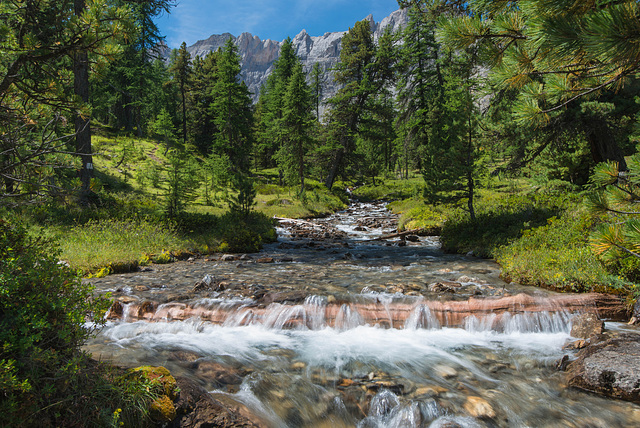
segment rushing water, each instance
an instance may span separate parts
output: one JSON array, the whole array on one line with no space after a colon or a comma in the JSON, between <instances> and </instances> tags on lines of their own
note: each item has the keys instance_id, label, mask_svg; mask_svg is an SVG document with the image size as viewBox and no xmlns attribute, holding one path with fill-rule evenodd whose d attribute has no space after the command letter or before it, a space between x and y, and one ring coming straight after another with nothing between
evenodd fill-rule
<instances>
[{"instance_id":1,"label":"rushing water","mask_svg":"<svg viewBox=\"0 0 640 428\"><path fill-rule=\"evenodd\" d=\"M346 234L343 240L322 242L294 240L289 229L279 229L280 242L269 246L257 257L231 261L197 261L153 268L150 272L112 276L95 282L99 290L114 292L124 304L121 318L109 321L106 328L87 347L95 356L126 365L164 365L175 374L196 378L214 394L225 395L243 403L273 427L623 427L640 426L640 408L633 404L608 399L565 388L564 374L555 370L555 362L569 352L562 349L570 340L571 313L560 308L530 312L517 311L476 313L458 321L435 311L438 302L480 296L497 298L525 291L544 301L548 293L501 282L497 266L490 261L441 254L434 238L423 237L416 242L370 240L394 231L387 212L378 205L363 205L320 222ZM194 293L193 284L207 275L225 286ZM437 281L456 285L453 292L425 288ZM261 256L271 256L276 263L254 263ZM265 293L274 291L285 297L264 300ZM154 302L143 312L141 302Z\"/></svg>"}]
</instances>

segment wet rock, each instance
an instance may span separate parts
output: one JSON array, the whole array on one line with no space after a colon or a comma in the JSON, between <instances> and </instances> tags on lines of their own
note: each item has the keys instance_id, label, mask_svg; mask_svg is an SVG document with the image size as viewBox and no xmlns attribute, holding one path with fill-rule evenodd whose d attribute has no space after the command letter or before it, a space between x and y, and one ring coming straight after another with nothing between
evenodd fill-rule
<instances>
[{"instance_id":1,"label":"wet rock","mask_svg":"<svg viewBox=\"0 0 640 428\"><path fill-rule=\"evenodd\" d=\"M270 257L263 257L258 259L257 258L257 263L261 263L266 264L274 263L275 262L274 258Z\"/></svg>"},{"instance_id":2,"label":"wet rock","mask_svg":"<svg viewBox=\"0 0 640 428\"><path fill-rule=\"evenodd\" d=\"M107 318L108 319L117 319L122 317L124 309L123 305L119 301L115 301L112 305L108 313Z\"/></svg>"},{"instance_id":3,"label":"wet rock","mask_svg":"<svg viewBox=\"0 0 640 428\"><path fill-rule=\"evenodd\" d=\"M459 374L458 373L453 367L442 365L438 365L434 367L434 370L438 376L447 379L455 377Z\"/></svg>"},{"instance_id":4,"label":"wet rock","mask_svg":"<svg viewBox=\"0 0 640 428\"><path fill-rule=\"evenodd\" d=\"M493 418L496 416L496 412L488 402L484 399L480 397L476 396L469 396L463 406L466 411L474 418Z\"/></svg>"},{"instance_id":5,"label":"wet rock","mask_svg":"<svg viewBox=\"0 0 640 428\"><path fill-rule=\"evenodd\" d=\"M585 339L602 334L604 327L604 322L598 318L596 314L592 313L584 313L573 318L572 321L571 336L580 339Z\"/></svg>"},{"instance_id":6,"label":"wet rock","mask_svg":"<svg viewBox=\"0 0 640 428\"><path fill-rule=\"evenodd\" d=\"M436 397L448 391L446 388L439 386L436 385L432 386L420 387L415 390L414 395L418 397L419 396Z\"/></svg>"},{"instance_id":7,"label":"wet rock","mask_svg":"<svg viewBox=\"0 0 640 428\"><path fill-rule=\"evenodd\" d=\"M155 306L154 302L148 301L146 301L140 305L138 309L138 317L142 318L146 314L155 312Z\"/></svg>"},{"instance_id":8,"label":"wet rock","mask_svg":"<svg viewBox=\"0 0 640 428\"><path fill-rule=\"evenodd\" d=\"M626 333L608 340L590 345L579 352L577 360L568 365L568 385L607 396L640 403L640 334Z\"/></svg>"},{"instance_id":9,"label":"wet rock","mask_svg":"<svg viewBox=\"0 0 640 428\"><path fill-rule=\"evenodd\" d=\"M200 376L216 383L219 385L237 385L241 383L243 373L237 369L219 363L208 361L203 361L196 365Z\"/></svg>"},{"instance_id":10,"label":"wet rock","mask_svg":"<svg viewBox=\"0 0 640 428\"><path fill-rule=\"evenodd\" d=\"M240 256L231 254L225 254L221 256L219 260L227 262L228 261L236 261L240 259Z\"/></svg>"},{"instance_id":11,"label":"wet rock","mask_svg":"<svg viewBox=\"0 0 640 428\"><path fill-rule=\"evenodd\" d=\"M560 371L564 371L566 370L569 363L570 363L568 354L563 356L563 357L555 362L555 366L556 370Z\"/></svg>"},{"instance_id":12,"label":"wet rock","mask_svg":"<svg viewBox=\"0 0 640 428\"><path fill-rule=\"evenodd\" d=\"M176 378L180 393L179 397L175 404L177 416L168 426L172 428L206 428L210 427L229 428L242 427L267 428L268 424L249 411L247 407L231 398L220 395L213 395L194 381L187 378L180 377Z\"/></svg>"},{"instance_id":13,"label":"wet rock","mask_svg":"<svg viewBox=\"0 0 640 428\"><path fill-rule=\"evenodd\" d=\"M450 281L440 281L438 282L432 283L428 285L428 290L435 293L454 293L462 286L459 283Z\"/></svg>"},{"instance_id":14,"label":"wet rock","mask_svg":"<svg viewBox=\"0 0 640 428\"><path fill-rule=\"evenodd\" d=\"M225 283L208 274L206 274L203 279L195 283L192 291L197 292L205 290L222 291L226 289Z\"/></svg>"},{"instance_id":15,"label":"wet rock","mask_svg":"<svg viewBox=\"0 0 640 428\"><path fill-rule=\"evenodd\" d=\"M631 318L629 322L629 324L633 325L640 324L640 299L637 299L634 305Z\"/></svg>"},{"instance_id":16,"label":"wet rock","mask_svg":"<svg viewBox=\"0 0 640 428\"><path fill-rule=\"evenodd\" d=\"M186 362L193 362L197 360L197 359L201 357L197 354L192 352L184 351L175 351L170 354L168 358L170 360Z\"/></svg>"},{"instance_id":17,"label":"wet rock","mask_svg":"<svg viewBox=\"0 0 640 428\"><path fill-rule=\"evenodd\" d=\"M294 370L302 370L306 369L306 364L303 362L298 361L291 364L291 369Z\"/></svg>"},{"instance_id":18,"label":"wet rock","mask_svg":"<svg viewBox=\"0 0 640 428\"><path fill-rule=\"evenodd\" d=\"M135 289L136 291L141 292L148 291L149 289L149 287L143 285L139 285L135 287Z\"/></svg>"},{"instance_id":19,"label":"wet rock","mask_svg":"<svg viewBox=\"0 0 640 428\"><path fill-rule=\"evenodd\" d=\"M308 293L304 291L300 290L293 290L289 291L271 291L264 294L260 302L264 304L277 303L282 303L287 302L296 303L304 301L306 298Z\"/></svg>"},{"instance_id":20,"label":"wet rock","mask_svg":"<svg viewBox=\"0 0 640 428\"><path fill-rule=\"evenodd\" d=\"M118 296L118 301L122 304L129 304L133 303L138 302L138 298L137 298L133 296L120 296L119 298Z\"/></svg>"},{"instance_id":21,"label":"wet rock","mask_svg":"<svg viewBox=\"0 0 640 428\"><path fill-rule=\"evenodd\" d=\"M404 238L408 241L411 242L417 242L419 241L419 237L416 235L408 235Z\"/></svg>"},{"instance_id":22,"label":"wet rock","mask_svg":"<svg viewBox=\"0 0 640 428\"><path fill-rule=\"evenodd\" d=\"M577 350L585 348L589 343L587 340L581 339L569 343L563 346L564 351L565 350Z\"/></svg>"}]
</instances>

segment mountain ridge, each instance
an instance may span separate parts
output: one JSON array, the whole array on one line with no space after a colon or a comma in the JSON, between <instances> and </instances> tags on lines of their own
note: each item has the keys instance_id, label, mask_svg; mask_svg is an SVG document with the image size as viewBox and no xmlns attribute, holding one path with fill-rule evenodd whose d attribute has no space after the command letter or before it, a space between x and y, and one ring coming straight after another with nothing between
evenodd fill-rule
<instances>
[{"instance_id":1,"label":"mountain ridge","mask_svg":"<svg viewBox=\"0 0 640 428\"><path fill-rule=\"evenodd\" d=\"M280 42L269 39L262 40L258 37L246 32L237 37L227 32L222 34L215 34L204 40L200 40L187 48L192 58L197 56L204 57L210 52L222 48L230 37L238 47L238 52L241 57L241 79L244 80L251 93L254 103L258 100L261 87L266 84L266 80L273 70L273 63L277 58L284 40ZM339 88L333 81L330 70L338 63L342 38L348 30L337 32L328 32L320 36L310 36L304 28L292 40L295 52L301 60L305 71L309 72L315 63L319 63L324 74L323 101L335 94ZM406 25L408 21L408 14L406 10L400 9L387 16L377 24L371 15L365 17L371 24L374 40L376 43L387 27L391 26L392 32L396 32Z\"/></svg>"}]
</instances>

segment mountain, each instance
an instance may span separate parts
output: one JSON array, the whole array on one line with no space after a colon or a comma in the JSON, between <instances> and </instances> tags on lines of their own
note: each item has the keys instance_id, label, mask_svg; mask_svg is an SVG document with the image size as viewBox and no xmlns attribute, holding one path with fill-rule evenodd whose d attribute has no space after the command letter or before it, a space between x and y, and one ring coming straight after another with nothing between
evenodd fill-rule
<instances>
[{"instance_id":1,"label":"mountain","mask_svg":"<svg viewBox=\"0 0 640 428\"><path fill-rule=\"evenodd\" d=\"M279 42L268 39L263 41L259 37L245 32L238 37L225 33L220 35L212 35L208 39L199 41L187 48L192 58L198 56L204 57L211 51L215 51L224 45L229 38L233 39L238 48L242 66L241 77L245 82L253 95L254 103L258 98L261 87L266 83L266 79L273 69L273 64L278 56L283 42ZM339 60L342 38L347 31L339 32L328 32L321 36L310 36L305 29L292 39L295 51L300 58L306 71L310 71L315 63L319 63L325 74L325 82L323 99L333 96L339 88L333 81L331 70ZM372 31L376 42L388 26L395 32L399 31L408 21L408 15L406 10L397 10L379 23L375 23L371 14L366 18L371 24Z\"/></svg>"}]
</instances>

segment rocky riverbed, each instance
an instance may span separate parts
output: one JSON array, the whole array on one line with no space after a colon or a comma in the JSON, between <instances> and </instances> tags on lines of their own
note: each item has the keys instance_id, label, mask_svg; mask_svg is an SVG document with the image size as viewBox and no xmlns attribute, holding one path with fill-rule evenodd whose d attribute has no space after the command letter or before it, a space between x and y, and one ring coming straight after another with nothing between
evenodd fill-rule
<instances>
[{"instance_id":1,"label":"rocky riverbed","mask_svg":"<svg viewBox=\"0 0 640 428\"><path fill-rule=\"evenodd\" d=\"M636 336L638 331L619 322L628 317L624 303L614 296L560 294L501 281L499 267L491 261L441 253L437 238L413 233L397 233L395 217L380 204L359 204L349 210L318 221L280 219L279 241L255 255L228 254L145 268L141 271L91 280L100 292L111 292L115 300L107 327L86 348L98 357L126 365L159 364L212 393L210 398L230 404L257 426L461 426L640 426L639 406L583 392L576 387L599 393L607 392L575 379L605 379L609 391L628 389L635 396L633 377L608 373L606 369L587 374L595 358L601 364L610 358L587 349L623 334ZM604 332L586 328L586 334L572 329L579 316L606 321ZM616 342L601 346L602 352L616 352L613 347L631 341L625 336ZM629 399L624 394L609 395Z\"/></svg>"}]
</instances>

